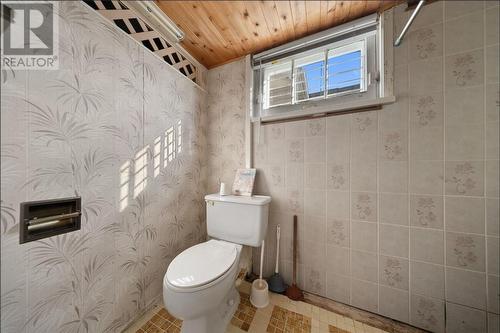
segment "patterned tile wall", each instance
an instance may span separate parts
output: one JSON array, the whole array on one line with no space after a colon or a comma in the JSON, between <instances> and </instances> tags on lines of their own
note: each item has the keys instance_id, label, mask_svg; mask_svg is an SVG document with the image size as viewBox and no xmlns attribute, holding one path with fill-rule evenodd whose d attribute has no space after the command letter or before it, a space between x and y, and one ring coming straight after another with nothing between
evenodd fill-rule
<instances>
[{"instance_id":1,"label":"patterned tile wall","mask_svg":"<svg viewBox=\"0 0 500 333\"><path fill-rule=\"evenodd\" d=\"M191 81L131 39L111 23L80 2L65 1L59 4L60 30L60 69L56 71L2 71L1 100L1 332L119 332L162 294L162 279L170 260L184 249L205 238L203 196L206 192L206 126L206 94ZM19 245L18 229L19 203L24 201L76 196L82 196L83 219L80 231Z\"/></svg>"},{"instance_id":2,"label":"patterned tile wall","mask_svg":"<svg viewBox=\"0 0 500 333\"><path fill-rule=\"evenodd\" d=\"M470 332L497 331L499 308L499 60L499 2L463 1L440 1L425 6L415 21L401 47L395 49L395 90L397 102L378 111L262 126L259 140L254 141L255 164L258 169L258 192L272 195L270 226L268 230L265 273L272 274L275 251L275 227L278 223L282 226L281 270L287 281L291 282L291 262L292 215L299 216L299 285L306 290L436 332ZM394 9L395 32L400 32L410 13L401 6ZM254 270L259 268L258 260L254 260ZM254 259L259 259L258 251L254 251Z\"/></svg>"}]
</instances>

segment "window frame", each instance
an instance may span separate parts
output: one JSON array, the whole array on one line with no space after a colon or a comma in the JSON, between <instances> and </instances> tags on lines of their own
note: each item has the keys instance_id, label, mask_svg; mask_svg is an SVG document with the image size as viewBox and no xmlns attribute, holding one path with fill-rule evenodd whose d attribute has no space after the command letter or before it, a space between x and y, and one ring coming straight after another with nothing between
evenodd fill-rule
<instances>
[{"instance_id":1,"label":"window frame","mask_svg":"<svg viewBox=\"0 0 500 333\"><path fill-rule=\"evenodd\" d=\"M289 62L291 67L290 70L290 75L292 78L292 87L293 85L293 60L286 60L281 63L280 62L274 62L271 66L267 66L264 69L264 73L263 78L261 82L263 93L263 101L262 99L263 107L265 105L269 106L269 98L270 98L269 94L270 90L266 88L266 83L269 84L269 76L283 73L288 71L286 68L281 70L279 69L267 73L265 69L274 67L278 67L280 65L284 66ZM291 103L284 103L273 105L272 108L281 106L286 105L293 105L293 88L290 92L291 98ZM270 109L269 108L264 109Z\"/></svg>"},{"instance_id":2,"label":"window frame","mask_svg":"<svg viewBox=\"0 0 500 333\"><path fill-rule=\"evenodd\" d=\"M320 50L322 51L314 52L302 56L301 57L299 53L292 61L292 89L293 93L292 98L292 105L307 102L307 101L320 100L325 98L324 92L326 88L326 82L323 78L323 98L321 95L313 97L310 97L306 99L302 99L297 101L297 96L295 76L296 75L295 71L296 67L295 66L295 62L299 59L301 59L316 55L316 54L321 55L323 52L323 74L322 74L325 79L326 75L326 63L325 50ZM315 62L309 62L301 66L306 66ZM314 51L314 49L310 51Z\"/></svg>"},{"instance_id":3,"label":"window frame","mask_svg":"<svg viewBox=\"0 0 500 333\"><path fill-rule=\"evenodd\" d=\"M280 108L287 107L302 106L302 108L308 103L328 101L339 97L366 93L368 90L370 74L368 70L368 37L376 37L377 31L373 30L356 36L350 37L295 54L283 57L277 60L254 67L263 72L263 76L258 80L258 84L261 94L259 100L261 103L261 111L268 113L274 113L274 111L281 113ZM362 89L356 89L332 94L328 94L327 83L327 79L328 68L327 64L329 51L340 49L349 49L358 50L352 46L361 44L363 45L362 54L362 79L361 81ZM324 53L324 88L323 95L301 100L296 100L295 83L295 61L319 53ZM281 64L289 64L291 69L292 82L291 89L292 98L290 103L283 103L269 107L269 91L264 83L268 79L266 71ZM376 50L373 50L373 57L377 57ZM289 69L285 69L274 73L284 72Z\"/></svg>"},{"instance_id":4,"label":"window frame","mask_svg":"<svg viewBox=\"0 0 500 333\"><path fill-rule=\"evenodd\" d=\"M326 63L330 58L329 53L340 49L340 52L335 52L332 58L337 57L354 52L359 50L361 53L361 69L360 88L330 94L328 91L328 63L326 67L325 92L326 98L331 98L346 95L357 93L363 93L367 91L368 87L368 73L367 52L366 39L363 39L352 43L327 50L326 54Z\"/></svg>"}]
</instances>

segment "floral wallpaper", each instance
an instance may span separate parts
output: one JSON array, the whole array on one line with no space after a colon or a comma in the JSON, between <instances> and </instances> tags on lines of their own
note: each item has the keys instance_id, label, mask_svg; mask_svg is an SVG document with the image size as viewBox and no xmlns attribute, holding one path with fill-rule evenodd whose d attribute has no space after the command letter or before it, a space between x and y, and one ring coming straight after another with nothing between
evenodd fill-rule
<instances>
[{"instance_id":1,"label":"floral wallpaper","mask_svg":"<svg viewBox=\"0 0 500 333\"><path fill-rule=\"evenodd\" d=\"M6 332L119 332L161 294L163 274L174 255L205 238L203 194L217 191L220 181L232 185L236 168L244 166L245 70L243 59L208 71L208 95L79 2L64 2L61 6L60 70L51 72L2 72L1 194L1 329ZM457 331L498 331L499 313L499 144L498 3L487 1L440 1L424 6L401 46L394 50L394 91L398 101L380 110L254 127L253 155L257 170L256 193L272 195L264 272L268 277L274 270L276 224L281 224L280 272L290 284L292 276L292 216L299 216L298 284L307 291L372 311L434 332ZM18 206L22 201L81 195L83 216L82 231L18 245ZM400 31L409 15L404 6L394 7L394 31ZM253 270L259 271L258 249L254 249Z\"/></svg>"},{"instance_id":2,"label":"floral wallpaper","mask_svg":"<svg viewBox=\"0 0 500 333\"><path fill-rule=\"evenodd\" d=\"M498 272L499 214L499 132L498 20L500 9L497 2L441 1L427 5L422 9L401 46L394 49L394 86L397 102L380 110L266 125L254 130L253 155L258 174L257 192L272 195L263 275L270 276L274 271L276 225L281 224L280 271L288 284L292 282L292 215L298 215L298 285L307 291L396 319L433 332L466 332L498 331L499 313ZM395 32L401 31L409 16L403 5L393 10ZM254 273L259 269L259 251L254 251Z\"/></svg>"},{"instance_id":3,"label":"floral wallpaper","mask_svg":"<svg viewBox=\"0 0 500 333\"><path fill-rule=\"evenodd\" d=\"M243 59L209 70L207 78L208 93L207 116L210 121L207 126L208 140L208 166L210 170L208 177L208 189L210 193L219 192L219 184L222 182L226 183L227 188L231 189L237 169L245 167L245 128L244 124L245 118L245 101L243 97L245 93L245 60Z\"/></svg>"},{"instance_id":4,"label":"floral wallpaper","mask_svg":"<svg viewBox=\"0 0 500 333\"><path fill-rule=\"evenodd\" d=\"M1 332L120 332L154 301L161 298L163 276L171 259L186 248L205 239L203 196L206 192L206 93L80 2L62 2L59 7L60 29L60 69L55 71L2 71L1 96ZM26 201L82 196L82 230L19 245L19 203Z\"/></svg>"}]
</instances>

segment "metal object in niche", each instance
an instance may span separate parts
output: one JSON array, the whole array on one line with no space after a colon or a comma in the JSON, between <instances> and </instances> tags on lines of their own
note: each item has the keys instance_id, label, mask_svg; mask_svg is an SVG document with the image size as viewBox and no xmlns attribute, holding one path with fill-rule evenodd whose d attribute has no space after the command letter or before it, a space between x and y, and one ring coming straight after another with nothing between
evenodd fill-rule
<instances>
[{"instance_id":1,"label":"metal object in niche","mask_svg":"<svg viewBox=\"0 0 500 333\"><path fill-rule=\"evenodd\" d=\"M79 230L81 225L81 197L75 197L73 198L67 198L27 202L21 203L20 210L20 244L53 236L74 231Z\"/></svg>"}]
</instances>

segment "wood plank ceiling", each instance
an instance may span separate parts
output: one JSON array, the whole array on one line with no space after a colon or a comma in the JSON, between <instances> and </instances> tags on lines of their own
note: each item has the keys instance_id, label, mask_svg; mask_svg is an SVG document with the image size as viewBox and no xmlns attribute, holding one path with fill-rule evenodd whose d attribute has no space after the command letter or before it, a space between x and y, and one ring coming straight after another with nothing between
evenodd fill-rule
<instances>
[{"instance_id":1,"label":"wood plank ceiling","mask_svg":"<svg viewBox=\"0 0 500 333\"><path fill-rule=\"evenodd\" d=\"M162 1L156 0L159 7L187 34L181 44L184 48L202 64L210 68L226 63L248 54L262 51L328 28L344 23L375 12L385 10L395 5L399 1L383 0L345 1L198 1Z\"/></svg>"}]
</instances>

